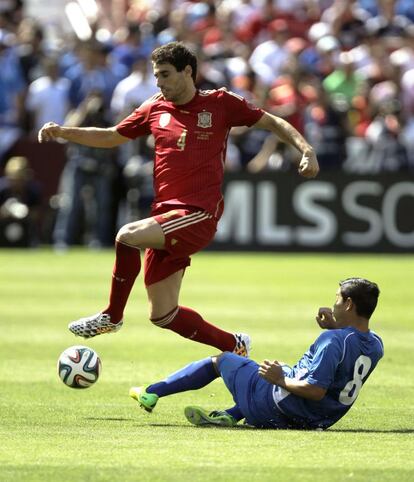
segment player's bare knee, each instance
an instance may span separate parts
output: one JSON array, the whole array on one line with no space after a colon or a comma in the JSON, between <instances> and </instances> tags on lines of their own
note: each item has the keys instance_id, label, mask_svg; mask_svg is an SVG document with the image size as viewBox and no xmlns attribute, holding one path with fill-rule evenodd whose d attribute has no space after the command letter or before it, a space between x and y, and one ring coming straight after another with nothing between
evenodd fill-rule
<instances>
[{"instance_id":1,"label":"player's bare knee","mask_svg":"<svg viewBox=\"0 0 414 482\"><path fill-rule=\"evenodd\" d=\"M130 246L134 246L139 247L139 232L140 230L136 223L130 223L121 227L117 234L116 238L117 242L119 242Z\"/></svg>"},{"instance_id":2,"label":"player's bare knee","mask_svg":"<svg viewBox=\"0 0 414 482\"><path fill-rule=\"evenodd\" d=\"M116 241L121 243L128 244L129 244L128 241L130 238L129 230L128 229L128 225L123 225L119 230L116 236Z\"/></svg>"}]
</instances>

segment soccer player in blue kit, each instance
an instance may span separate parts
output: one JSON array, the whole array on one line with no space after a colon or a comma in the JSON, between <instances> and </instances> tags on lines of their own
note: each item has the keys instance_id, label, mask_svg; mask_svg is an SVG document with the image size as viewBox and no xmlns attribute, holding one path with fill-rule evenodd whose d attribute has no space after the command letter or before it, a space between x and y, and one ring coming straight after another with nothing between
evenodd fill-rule
<instances>
[{"instance_id":1,"label":"soccer player in blue kit","mask_svg":"<svg viewBox=\"0 0 414 482\"><path fill-rule=\"evenodd\" d=\"M184 412L188 421L195 425L233 426L243 419L250 425L261 428L290 429L325 429L331 426L346 414L356 400L361 388L383 355L383 344L381 338L369 329L369 320L377 305L379 290L378 285L363 278L350 278L340 282L333 309L325 307L319 308L316 320L322 329L326 329L292 368L278 361L266 360L261 364L228 352L192 363L161 381L145 387L131 387L130 394L146 411L151 412L160 398L176 393L202 388L220 376L233 396L235 406L226 410L209 412L199 407L186 407Z\"/></svg>"}]
</instances>

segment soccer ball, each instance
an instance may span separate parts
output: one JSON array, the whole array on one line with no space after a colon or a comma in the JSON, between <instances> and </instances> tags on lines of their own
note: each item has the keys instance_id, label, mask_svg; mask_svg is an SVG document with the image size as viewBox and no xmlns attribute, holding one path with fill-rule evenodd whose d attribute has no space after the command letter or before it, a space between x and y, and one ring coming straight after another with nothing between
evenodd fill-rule
<instances>
[{"instance_id":1,"label":"soccer ball","mask_svg":"<svg viewBox=\"0 0 414 482\"><path fill-rule=\"evenodd\" d=\"M72 346L63 351L58 360L57 368L59 376L64 383L71 388L82 389L87 388L94 384L98 379L101 371L101 361L97 353L92 349L86 346L76 345L77 346Z\"/></svg>"}]
</instances>

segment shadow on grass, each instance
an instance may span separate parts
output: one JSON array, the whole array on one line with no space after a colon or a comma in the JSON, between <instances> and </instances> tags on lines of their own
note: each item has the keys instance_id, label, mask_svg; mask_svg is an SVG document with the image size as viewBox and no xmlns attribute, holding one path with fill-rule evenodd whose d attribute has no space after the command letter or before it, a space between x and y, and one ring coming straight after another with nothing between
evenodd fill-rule
<instances>
[{"instance_id":1,"label":"shadow on grass","mask_svg":"<svg viewBox=\"0 0 414 482\"><path fill-rule=\"evenodd\" d=\"M140 423L137 419L128 418L102 417L84 417L84 420L95 421L102 421L109 422L113 421L116 422L128 422L132 423L137 426L144 427L165 428L172 427L189 428L193 428L194 426L190 424L185 423L181 424L179 423L175 424L169 423L150 423L144 422ZM243 425L232 427L232 429L237 430L258 430L254 427ZM209 429L215 429L230 428L228 427L206 426L199 427L197 428Z\"/></svg>"},{"instance_id":2,"label":"shadow on grass","mask_svg":"<svg viewBox=\"0 0 414 482\"><path fill-rule=\"evenodd\" d=\"M85 417L85 420L96 421L101 421L130 422L137 426L147 427L162 428L174 427L189 428L195 427L193 425L182 423L184 424L160 423L149 423L145 422L139 423L136 419L132 418L98 417ZM414 428L400 429L391 429L387 430L363 428L353 429L336 429L335 428L322 431L323 432L332 434L339 433L365 433L398 434L410 434L414 433ZM234 430L278 430L288 431L290 429L260 429L247 425L239 425L230 428ZM200 429L218 429L229 428L229 427L207 426L201 426ZM318 430L296 430L294 431L309 432L313 432Z\"/></svg>"},{"instance_id":3,"label":"shadow on grass","mask_svg":"<svg viewBox=\"0 0 414 482\"><path fill-rule=\"evenodd\" d=\"M251 426L243 425L236 425L238 426L231 427L209 426L200 426L196 428L201 429L227 429L231 428L233 430L259 430L256 428ZM194 425L187 423L189 424L171 424L157 423L153 423L151 424L144 424L147 426L164 428L169 427L194 428Z\"/></svg>"},{"instance_id":4,"label":"shadow on grass","mask_svg":"<svg viewBox=\"0 0 414 482\"><path fill-rule=\"evenodd\" d=\"M125 418L105 417L84 417L84 420L97 421L108 421L127 422L133 422L137 421L135 419Z\"/></svg>"},{"instance_id":5,"label":"shadow on grass","mask_svg":"<svg viewBox=\"0 0 414 482\"><path fill-rule=\"evenodd\" d=\"M393 434L410 434L414 433L414 429L412 428L408 428L406 429L391 429L387 430L375 429L329 429L328 432L331 433L375 433L388 434L386 433Z\"/></svg>"}]
</instances>

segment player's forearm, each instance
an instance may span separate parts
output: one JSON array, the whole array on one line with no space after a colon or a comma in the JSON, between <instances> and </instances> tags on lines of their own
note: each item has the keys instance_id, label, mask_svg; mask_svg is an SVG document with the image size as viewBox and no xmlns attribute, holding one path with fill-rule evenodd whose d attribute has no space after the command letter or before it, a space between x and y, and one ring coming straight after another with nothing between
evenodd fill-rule
<instances>
[{"instance_id":1,"label":"player's forearm","mask_svg":"<svg viewBox=\"0 0 414 482\"><path fill-rule=\"evenodd\" d=\"M291 125L280 117L273 116L274 118L274 125L273 132L284 142L291 145L297 149L301 154L306 154L314 150L313 149L300 133Z\"/></svg>"},{"instance_id":2,"label":"player's forearm","mask_svg":"<svg viewBox=\"0 0 414 482\"><path fill-rule=\"evenodd\" d=\"M308 399L312 400L317 401L321 400L326 394L326 390L321 387L307 383L306 381L297 380L285 377L277 384L289 392L297 396Z\"/></svg>"},{"instance_id":3,"label":"player's forearm","mask_svg":"<svg viewBox=\"0 0 414 482\"><path fill-rule=\"evenodd\" d=\"M114 147L120 144L118 137L113 129L89 127L60 127L59 137L68 141L91 147L106 148Z\"/></svg>"},{"instance_id":4,"label":"player's forearm","mask_svg":"<svg viewBox=\"0 0 414 482\"><path fill-rule=\"evenodd\" d=\"M281 141L294 147L302 154L306 154L313 152L313 148L295 128L283 119L266 112L255 126L255 127L265 129L270 131L277 135L277 136Z\"/></svg>"}]
</instances>

